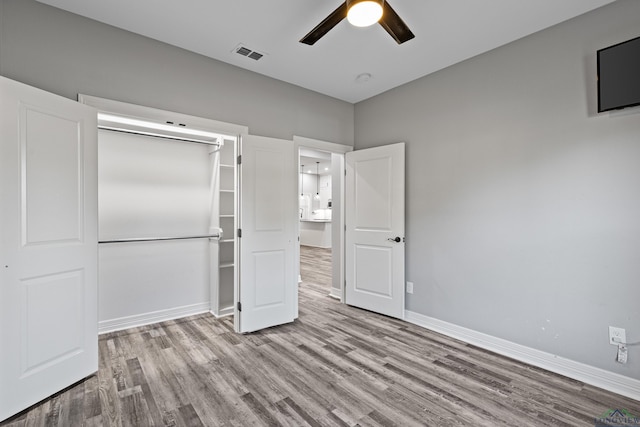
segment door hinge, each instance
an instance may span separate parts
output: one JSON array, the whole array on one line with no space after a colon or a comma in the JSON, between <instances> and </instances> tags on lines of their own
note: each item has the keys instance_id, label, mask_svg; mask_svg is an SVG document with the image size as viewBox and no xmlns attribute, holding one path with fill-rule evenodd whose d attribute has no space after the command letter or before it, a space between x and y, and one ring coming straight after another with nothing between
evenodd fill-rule
<instances>
[{"instance_id":1,"label":"door hinge","mask_svg":"<svg viewBox=\"0 0 640 427\"><path fill-rule=\"evenodd\" d=\"M241 302L238 301L237 304L237 309L238 311L242 311L241 306Z\"/></svg>"},{"instance_id":2,"label":"door hinge","mask_svg":"<svg viewBox=\"0 0 640 427\"><path fill-rule=\"evenodd\" d=\"M237 231L237 237L240 238L242 237L242 231L243 230L239 229Z\"/></svg>"},{"instance_id":3,"label":"door hinge","mask_svg":"<svg viewBox=\"0 0 640 427\"><path fill-rule=\"evenodd\" d=\"M240 155L238 155L237 159L237 163L239 166L242 162L242 156Z\"/></svg>"}]
</instances>

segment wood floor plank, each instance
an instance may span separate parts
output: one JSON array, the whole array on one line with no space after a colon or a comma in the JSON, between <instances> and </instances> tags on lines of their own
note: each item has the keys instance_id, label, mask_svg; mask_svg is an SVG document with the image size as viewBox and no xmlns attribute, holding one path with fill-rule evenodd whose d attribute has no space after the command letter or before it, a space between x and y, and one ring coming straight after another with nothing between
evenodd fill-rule
<instances>
[{"instance_id":1,"label":"wood floor plank","mask_svg":"<svg viewBox=\"0 0 640 427\"><path fill-rule=\"evenodd\" d=\"M84 401L78 409L82 411L82 420L100 419L102 410L100 402L99 385L98 376L94 375L86 379L82 387Z\"/></svg>"},{"instance_id":2,"label":"wood floor plank","mask_svg":"<svg viewBox=\"0 0 640 427\"><path fill-rule=\"evenodd\" d=\"M75 425L82 425L85 415L84 404L85 406L85 395L91 399L85 391L85 383L86 383L90 386L93 384L89 380L82 382L68 391L69 400L68 404L64 407L59 424L72 426Z\"/></svg>"},{"instance_id":3,"label":"wood floor plank","mask_svg":"<svg viewBox=\"0 0 640 427\"><path fill-rule=\"evenodd\" d=\"M182 406L178 409L182 423L181 424L185 426L192 427L200 427L200 426L204 427L202 421L191 404L186 405Z\"/></svg>"},{"instance_id":4,"label":"wood floor plank","mask_svg":"<svg viewBox=\"0 0 640 427\"><path fill-rule=\"evenodd\" d=\"M255 415L266 425L271 426L278 425L282 424L273 412L268 410L252 393L248 393L241 396L242 401L246 403L252 410Z\"/></svg>"}]
</instances>

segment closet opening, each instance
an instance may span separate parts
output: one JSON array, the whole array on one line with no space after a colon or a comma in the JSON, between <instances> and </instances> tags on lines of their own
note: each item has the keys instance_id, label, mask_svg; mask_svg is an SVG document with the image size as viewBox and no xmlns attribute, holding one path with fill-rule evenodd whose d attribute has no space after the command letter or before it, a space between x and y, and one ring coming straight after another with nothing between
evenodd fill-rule
<instances>
[{"instance_id":1,"label":"closet opening","mask_svg":"<svg viewBox=\"0 0 640 427\"><path fill-rule=\"evenodd\" d=\"M84 96L88 104L98 107L98 276L99 332L104 333L207 312L220 317L234 314L236 252L235 236L237 203L236 194L236 165L238 136L212 130L201 123L209 120L180 115L174 118L160 116L172 113ZM129 115L128 109L140 110Z\"/></svg>"}]
</instances>

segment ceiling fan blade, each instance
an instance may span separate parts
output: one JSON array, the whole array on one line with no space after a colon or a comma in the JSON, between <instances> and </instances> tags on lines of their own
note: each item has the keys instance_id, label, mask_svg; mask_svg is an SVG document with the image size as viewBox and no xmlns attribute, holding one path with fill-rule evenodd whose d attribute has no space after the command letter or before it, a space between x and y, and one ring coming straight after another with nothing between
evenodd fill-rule
<instances>
[{"instance_id":1,"label":"ceiling fan blade","mask_svg":"<svg viewBox=\"0 0 640 427\"><path fill-rule=\"evenodd\" d=\"M301 43L312 45L316 42L347 16L347 6L346 1L335 10L318 25L300 40Z\"/></svg>"},{"instance_id":2,"label":"ceiling fan blade","mask_svg":"<svg viewBox=\"0 0 640 427\"><path fill-rule=\"evenodd\" d=\"M396 12L392 8L387 1L384 1L383 6L383 15L379 23L394 39L399 44L401 44L416 37Z\"/></svg>"}]
</instances>

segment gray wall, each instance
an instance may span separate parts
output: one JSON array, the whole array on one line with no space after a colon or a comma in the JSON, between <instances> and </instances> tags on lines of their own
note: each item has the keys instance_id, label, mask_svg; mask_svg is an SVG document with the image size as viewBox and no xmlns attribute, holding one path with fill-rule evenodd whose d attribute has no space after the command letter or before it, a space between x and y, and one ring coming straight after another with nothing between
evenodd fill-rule
<instances>
[{"instance_id":1,"label":"gray wall","mask_svg":"<svg viewBox=\"0 0 640 427\"><path fill-rule=\"evenodd\" d=\"M355 108L356 149L405 140L407 144L406 224L407 254L406 279L415 283L415 293L406 297L411 311L634 378L640 378L640 347L630 347L629 365L614 363L616 347L608 344L608 325L626 327L628 341L640 341L640 107L611 114L596 114L596 50L640 35L640 1L620 0L615 3L357 104Z\"/></svg>"},{"instance_id":2,"label":"gray wall","mask_svg":"<svg viewBox=\"0 0 640 427\"><path fill-rule=\"evenodd\" d=\"M169 110L247 126L252 134L288 139L297 135L349 145L353 145L353 105L348 103L285 83L112 27L29 0L0 0L0 75L73 99L80 93Z\"/></svg>"}]
</instances>

